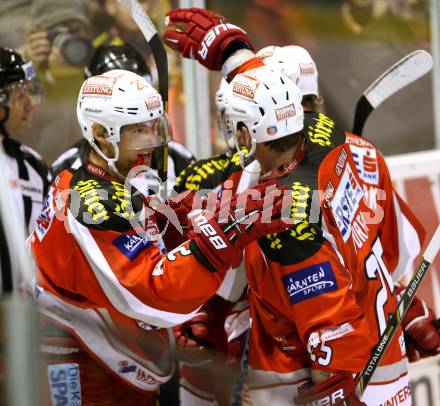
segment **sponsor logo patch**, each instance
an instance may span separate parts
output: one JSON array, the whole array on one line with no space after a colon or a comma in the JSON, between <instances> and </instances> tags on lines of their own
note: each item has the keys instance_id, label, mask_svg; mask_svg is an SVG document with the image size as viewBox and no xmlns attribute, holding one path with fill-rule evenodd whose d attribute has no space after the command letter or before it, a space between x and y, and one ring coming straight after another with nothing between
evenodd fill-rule
<instances>
[{"instance_id":1,"label":"sponsor logo patch","mask_svg":"<svg viewBox=\"0 0 440 406\"><path fill-rule=\"evenodd\" d=\"M115 247L124 255L130 260L134 260L141 252L148 248L152 244L149 240L145 239L140 236L136 234L122 234L115 238L112 242Z\"/></svg>"},{"instance_id":2,"label":"sponsor logo patch","mask_svg":"<svg viewBox=\"0 0 440 406\"><path fill-rule=\"evenodd\" d=\"M358 136L347 134L346 137L346 143L363 147L370 147L373 145L364 139Z\"/></svg>"},{"instance_id":3,"label":"sponsor logo patch","mask_svg":"<svg viewBox=\"0 0 440 406\"><path fill-rule=\"evenodd\" d=\"M371 184L377 185L379 180L378 166L376 150L372 148L361 148L350 144L350 147L357 170L358 170L359 176L364 182Z\"/></svg>"},{"instance_id":4,"label":"sponsor logo patch","mask_svg":"<svg viewBox=\"0 0 440 406\"><path fill-rule=\"evenodd\" d=\"M410 397L411 393L411 388L409 384L407 384L402 388L401 388L396 392L390 398L386 399L384 403L380 405L387 406L391 406L406 403Z\"/></svg>"},{"instance_id":5,"label":"sponsor logo patch","mask_svg":"<svg viewBox=\"0 0 440 406\"><path fill-rule=\"evenodd\" d=\"M288 274L282 277L282 279L291 303L294 304L307 300L325 293L333 291L338 288L334 272L329 262L323 262Z\"/></svg>"},{"instance_id":6,"label":"sponsor logo patch","mask_svg":"<svg viewBox=\"0 0 440 406\"><path fill-rule=\"evenodd\" d=\"M104 76L96 76L90 78L86 80L83 87L82 94L94 95L98 95L111 96L112 94L114 85L116 81L116 78Z\"/></svg>"},{"instance_id":7,"label":"sponsor logo patch","mask_svg":"<svg viewBox=\"0 0 440 406\"><path fill-rule=\"evenodd\" d=\"M334 186L331 181L329 181L326 186L324 191L324 195L325 199L330 200L331 200L334 194L335 190Z\"/></svg>"},{"instance_id":8,"label":"sponsor logo patch","mask_svg":"<svg viewBox=\"0 0 440 406\"><path fill-rule=\"evenodd\" d=\"M331 203L332 211L337 224L337 226L345 242L347 241L351 233L352 228L352 224L361 200L365 194L356 179L349 165L347 165L341 179L341 181L337 189L334 197Z\"/></svg>"},{"instance_id":9,"label":"sponsor logo patch","mask_svg":"<svg viewBox=\"0 0 440 406\"><path fill-rule=\"evenodd\" d=\"M347 153L344 147L342 149L337 160L335 171L338 176L340 176L344 168L346 161L347 157Z\"/></svg>"},{"instance_id":10,"label":"sponsor logo patch","mask_svg":"<svg viewBox=\"0 0 440 406\"><path fill-rule=\"evenodd\" d=\"M275 112L277 120L278 121L280 121L286 119L290 117L294 117L296 114L296 110L294 105L293 103L289 105L281 108L276 109Z\"/></svg>"},{"instance_id":11,"label":"sponsor logo patch","mask_svg":"<svg viewBox=\"0 0 440 406\"><path fill-rule=\"evenodd\" d=\"M69 363L65 364L50 365L47 367L49 388L53 405L57 405L80 406L82 402L81 399L80 372L79 365L75 363Z\"/></svg>"},{"instance_id":12,"label":"sponsor logo patch","mask_svg":"<svg viewBox=\"0 0 440 406\"><path fill-rule=\"evenodd\" d=\"M152 96L145 101L146 106L148 110L153 110L161 107L161 102L158 96Z\"/></svg>"},{"instance_id":13,"label":"sponsor logo patch","mask_svg":"<svg viewBox=\"0 0 440 406\"><path fill-rule=\"evenodd\" d=\"M299 65L300 73L303 75L311 75L315 74L315 69L313 63L300 63Z\"/></svg>"},{"instance_id":14,"label":"sponsor logo patch","mask_svg":"<svg viewBox=\"0 0 440 406\"><path fill-rule=\"evenodd\" d=\"M137 368L136 365L122 365L118 370L119 373L126 374L126 373L135 372Z\"/></svg>"},{"instance_id":15,"label":"sponsor logo patch","mask_svg":"<svg viewBox=\"0 0 440 406\"><path fill-rule=\"evenodd\" d=\"M325 114L320 113L317 118L314 118L315 124L313 125L309 125L307 133L309 138L311 142L316 143L322 147L331 147L334 145L332 141L332 135L335 124L331 119L324 115Z\"/></svg>"},{"instance_id":16,"label":"sponsor logo patch","mask_svg":"<svg viewBox=\"0 0 440 406\"><path fill-rule=\"evenodd\" d=\"M51 188L46 196L43 206L43 208L36 221L35 232L40 242L42 241L49 229L53 221L55 213L54 209L52 205L53 193L53 189Z\"/></svg>"},{"instance_id":17,"label":"sponsor logo patch","mask_svg":"<svg viewBox=\"0 0 440 406\"><path fill-rule=\"evenodd\" d=\"M135 365L130 365L127 361L124 361L120 362L120 367L118 370L119 373L126 374L135 374L135 379L143 383L150 384L157 384L159 383L156 379L143 369L139 368Z\"/></svg>"},{"instance_id":18,"label":"sponsor logo patch","mask_svg":"<svg viewBox=\"0 0 440 406\"><path fill-rule=\"evenodd\" d=\"M24 71L26 80L29 80L35 77L36 76L36 72L34 67L31 61L28 62L22 65L22 70Z\"/></svg>"},{"instance_id":19,"label":"sponsor logo patch","mask_svg":"<svg viewBox=\"0 0 440 406\"><path fill-rule=\"evenodd\" d=\"M256 91L260 83L257 79L244 75L239 75L239 76L233 85L233 93L243 96L250 99L253 99Z\"/></svg>"}]
</instances>

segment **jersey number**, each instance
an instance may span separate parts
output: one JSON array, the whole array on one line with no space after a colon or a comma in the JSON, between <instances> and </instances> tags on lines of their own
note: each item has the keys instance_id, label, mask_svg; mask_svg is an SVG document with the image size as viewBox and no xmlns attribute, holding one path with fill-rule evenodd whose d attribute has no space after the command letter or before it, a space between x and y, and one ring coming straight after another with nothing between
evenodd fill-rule
<instances>
[{"instance_id":1,"label":"jersey number","mask_svg":"<svg viewBox=\"0 0 440 406\"><path fill-rule=\"evenodd\" d=\"M386 327L387 322L384 307L388 299L388 295L387 286L391 293L395 292L392 277L383 260L383 249L379 238L377 238L372 247L372 251L366 259L365 266L368 279L376 279L380 280L381 286L376 295L375 307L379 328L379 333L381 336Z\"/></svg>"}]
</instances>

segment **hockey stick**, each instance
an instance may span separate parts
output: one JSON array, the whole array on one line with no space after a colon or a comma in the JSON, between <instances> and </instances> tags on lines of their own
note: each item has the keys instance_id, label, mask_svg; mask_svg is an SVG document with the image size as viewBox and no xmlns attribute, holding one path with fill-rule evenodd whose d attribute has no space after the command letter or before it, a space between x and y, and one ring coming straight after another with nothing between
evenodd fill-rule
<instances>
[{"instance_id":1,"label":"hockey stick","mask_svg":"<svg viewBox=\"0 0 440 406\"><path fill-rule=\"evenodd\" d=\"M165 110L167 111L168 95L168 63L166 51L162 41L153 22L144 9L139 3L138 0L118 0L132 18L135 21L149 45L153 55L158 73L159 89L164 105Z\"/></svg>"},{"instance_id":2,"label":"hockey stick","mask_svg":"<svg viewBox=\"0 0 440 406\"><path fill-rule=\"evenodd\" d=\"M407 287L403 293L395 311L391 316L384 331L372 352L372 354L366 366L357 378L357 392L360 398L365 391L375 371L387 349L403 318L408 309L428 270L440 249L440 224L436 230L423 255Z\"/></svg>"},{"instance_id":3,"label":"hockey stick","mask_svg":"<svg viewBox=\"0 0 440 406\"><path fill-rule=\"evenodd\" d=\"M405 87L430 71L433 66L433 60L431 55L427 52L423 50L416 50L407 55L389 68L365 90L356 105L352 132L357 135L361 136L366 121L369 116L382 102L401 89Z\"/></svg>"},{"instance_id":4,"label":"hockey stick","mask_svg":"<svg viewBox=\"0 0 440 406\"><path fill-rule=\"evenodd\" d=\"M155 61L158 76L159 86L159 92L162 98L165 111L166 113L168 110L168 62L166 50L155 26L151 19L142 6L139 4L138 0L118 0L119 2L139 27L151 50ZM164 172L160 177L164 186L164 190L161 191L161 195L166 199L167 189L168 150L167 144L165 145L162 156Z\"/></svg>"}]
</instances>

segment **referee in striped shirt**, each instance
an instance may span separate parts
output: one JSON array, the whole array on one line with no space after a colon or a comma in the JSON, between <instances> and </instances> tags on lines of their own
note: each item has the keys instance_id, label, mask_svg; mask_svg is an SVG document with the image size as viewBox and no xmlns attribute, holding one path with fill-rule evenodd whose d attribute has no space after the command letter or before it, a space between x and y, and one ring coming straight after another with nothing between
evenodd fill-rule
<instances>
[{"instance_id":1,"label":"referee in striped shirt","mask_svg":"<svg viewBox=\"0 0 440 406\"><path fill-rule=\"evenodd\" d=\"M32 231L36 219L42 211L44 198L47 194L50 177L47 165L35 151L12 138L21 134L26 131L29 119L33 109L41 101L42 89L31 62L25 62L20 55L12 49L0 47L0 136L2 160L4 167L0 168L7 181L13 204L17 207L26 237ZM11 257L13 247L8 246L8 231L5 226L5 212L0 219L0 250L1 288L2 292L10 292L12 288Z\"/></svg>"}]
</instances>

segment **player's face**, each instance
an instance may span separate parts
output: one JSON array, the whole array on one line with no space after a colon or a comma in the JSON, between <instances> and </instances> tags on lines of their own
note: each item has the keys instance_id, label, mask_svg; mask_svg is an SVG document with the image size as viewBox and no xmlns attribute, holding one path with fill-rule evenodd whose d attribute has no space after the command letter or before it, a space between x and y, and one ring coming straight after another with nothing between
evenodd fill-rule
<instances>
[{"instance_id":1,"label":"player's face","mask_svg":"<svg viewBox=\"0 0 440 406\"><path fill-rule=\"evenodd\" d=\"M27 84L21 84L17 83L9 86L9 116L5 124L6 129L11 136L21 135L27 128L31 113L33 109L32 99Z\"/></svg>"},{"instance_id":2,"label":"player's face","mask_svg":"<svg viewBox=\"0 0 440 406\"><path fill-rule=\"evenodd\" d=\"M119 170L125 177L133 167L140 165L151 167L152 154L155 147L161 144L160 138L158 133L157 124L157 120L152 120L144 123L133 124L124 126L121 131L119 146L119 158L116 165Z\"/></svg>"}]
</instances>

